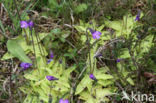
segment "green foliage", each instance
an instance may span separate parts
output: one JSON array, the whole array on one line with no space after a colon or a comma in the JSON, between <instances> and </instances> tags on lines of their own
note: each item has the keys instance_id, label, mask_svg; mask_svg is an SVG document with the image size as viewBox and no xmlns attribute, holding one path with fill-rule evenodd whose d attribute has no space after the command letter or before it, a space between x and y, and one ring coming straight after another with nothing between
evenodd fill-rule
<instances>
[{"instance_id":1,"label":"green foliage","mask_svg":"<svg viewBox=\"0 0 156 103\"><path fill-rule=\"evenodd\" d=\"M151 47L154 46L153 40L154 36L152 35L148 35L147 37L142 40L136 48L136 52L135 53L137 54L134 54L138 57L142 57L145 53L148 53Z\"/></svg>"},{"instance_id":2,"label":"green foliage","mask_svg":"<svg viewBox=\"0 0 156 103\"><path fill-rule=\"evenodd\" d=\"M128 87L134 87L137 83L141 85L136 88L141 90L144 85L140 83L144 80L142 73L148 71L152 71L156 72L155 67L156 67L155 47L155 37L154 26L150 27L151 24L155 23L153 18L155 17L154 12L154 0L148 1L147 2L149 6L146 14L142 9L140 20L135 22L136 13L128 8L133 8L139 4L134 0L107 0L103 1L99 0L77 0L76 1L70 0L41 0L36 1L22 0L22 2L17 1L18 7L14 6L13 0L2 0L6 10L9 20L11 19L12 26L3 24L3 20L0 20L0 26L3 36L7 36L8 31L12 34L18 34L20 30L19 27L19 18L15 9L19 9L22 20L28 19L26 11L32 9L40 15L48 18L55 19L53 23L57 22L49 33L41 32L37 33L33 29L32 34L33 40L31 37L31 32L26 28L26 35L24 31L13 39L7 40L7 47L8 51L3 56L1 60L5 60L14 58L18 58L22 62L32 63L29 57L34 58L35 55L35 62L32 70L29 69L23 72L24 78L26 79L26 83L19 88L26 96L23 103L38 103L42 101L48 103L51 95L53 103L58 103L60 98L71 99L73 103L80 99L85 103L102 103L113 102L107 97L117 95L116 101L121 103L121 96L119 95L121 91L126 97L126 91ZM91 28L101 32L102 34L99 40L94 40L88 28ZM50 50L54 51L54 59L47 65L48 52ZM56 81L48 81L46 78L47 74L60 79ZM97 80L97 82L89 78L89 74L93 73ZM38 27L39 20L35 24L35 29L38 30L42 23ZM11 77L14 81L17 77L15 72ZM97 53L103 55L99 57L95 57ZM121 59L121 61L117 63L116 59ZM140 76L141 82L136 80ZM89 38L89 42L87 42L87 33ZM26 43L25 36L29 39ZM67 25L71 28L70 29L66 28ZM140 72L141 76L137 74L137 72ZM47 19L49 26L49 19ZM128 11L132 11L132 15L131 13ZM64 23L66 26L62 26ZM59 61L62 60L62 63Z\"/></svg>"},{"instance_id":3,"label":"green foliage","mask_svg":"<svg viewBox=\"0 0 156 103\"><path fill-rule=\"evenodd\" d=\"M127 15L123 17L123 20L113 21L107 21L109 20L105 21L105 25L108 27L113 28L111 29L115 30L115 36L118 37L122 36L128 39L129 39L132 34L133 36L132 32L132 28L133 29L137 26L135 25L140 25L138 23L134 21L135 19L136 18L130 15Z\"/></svg>"},{"instance_id":4,"label":"green foliage","mask_svg":"<svg viewBox=\"0 0 156 103\"><path fill-rule=\"evenodd\" d=\"M103 23L106 23L102 25L98 27L97 28L95 21L92 22L92 24L88 23L84 23L84 22L80 20L80 24L74 26L76 30L77 30L81 37L80 36L81 41L85 44L86 40L86 32L87 32L89 33L89 38L93 38L87 29L88 28L96 28L96 30L102 32L102 34L99 41L95 44L94 45L90 51L91 55L91 66L94 67L94 73L93 73L98 80L95 87L97 86L101 88L103 88L99 86L103 86L108 87L112 84L113 84L113 79L111 82L111 79L115 78L115 80L121 80L123 85L127 85L129 84L133 86L135 85L135 82L133 78L135 78L136 75L128 75L134 70L136 70L136 68L134 64L130 53L131 51L128 46L129 45L131 45L133 49L135 55L134 55L137 61L135 62L140 62L138 58L142 58L144 54L149 52L150 49L153 45L152 41L154 36L150 35L147 36L137 44L137 34L134 32L135 28L136 28L142 25L142 24L139 23L134 21L135 19L136 18L130 15L127 15L123 17L123 20L109 21L108 20ZM120 58L123 59L123 63L121 60L121 62L117 64L118 74L119 72L120 78L117 74L113 74L113 76L109 75L108 76L109 79L107 81L107 75L104 73L99 73L100 70L99 69L98 71L96 67L96 62L95 58L93 58L97 50L99 45L103 45L106 44L102 41L105 40L109 41L116 38L121 38L121 37L125 39L125 42L121 42L120 46L117 47L113 50L117 52L116 57L116 58ZM85 74L85 75L78 85L75 93L80 95L80 99L84 100L88 103L88 102L91 103L100 102L100 99L96 98L97 99L93 98L94 96L97 97L97 95L93 93L92 95L93 90L94 92L94 83L91 82L88 74ZM106 27L110 28L114 30L114 33L112 34L109 33L111 32L105 31L104 27ZM89 57L86 63L88 67L88 68L86 73L90 72L89 71L90 66L89 65ZM105 89L107 90L106 95L108 95L112 93L109 89ZM129 61L128 65L125 65L124 60L125 60ZM91 39L90 41L91 45L93 44L95 40ZM128 43L131 39L133 40L129 43L131 44L122 44L124 43ZM108 98L105 98L104 101L108 101ZM111 69L109 66L106 70ZM99 93L96 91L97 94L100 94L100 92ZM141 14L141 16L142 18L143 14ZM103 89L99 90L102 91L103 91ZM97 71L99 72L96 74ZM105 92L101 92L104 93L105 95ZM134 47L135 45L136 47L136 48ZM102 80L99 79L104 79Z\"/></svg>"},{"instance_id":5,"label":"green foliage","mask_svg":"<svg viewBox=\"0 0 156 103\"><path fill-rule=\"evenodd\" d=\"M87 67L86 74L85 72L84 76L77 86L75 93L75 95L79 95L79 98L83 100L87 103L92 103L105 102L110 100L105 96L113 95L113 94L115 91L116 90L114 86L112 86L114 83L114 79L115 79L112 75L108 74L105 73L109 70L108 69L107 67L97 69L96 62L97 62L95 58L94 59L94 55L96 51L98 44L95 44L90 51L90 54L91 58L89 61L89 57L88 55L88 60L86 61ZM94 68L94 72L93 73L97 80L97 82L92 80L89 77L89 73L91 69L92 72L92 68L90 67ZM97 28L97 30L103 30L101 29L105 26L100 26L102 27ZM81 29L76 28L79 30ZM91 42L92 44L92 39ZM90 63L91 60L91 64ZM92 67L89 66L92 65L90 66Z\"/></svg>"},{"instance_id":6,"label":"green foliage","mask_svg":"<svg viewBox=\"0 0 156 103\"><path fill-rule=\"evenodd\" d=\"M8 50L13 56L18 58L23 62L32 63L32 62L26 55L24 51L20 45L14 40L8 40L7 45Z\"/></svg>"},{"instance_id":7,"label":"green foliage","mask_svg":"<svg viewBox=\"0 0 156 103\"><path fill-rule=\"evenodd\" d=\"M21 14L19 13L21 15L18 15L17 10L17 8L19 12L20 11L22 7L23 10L23 3L26 1L22 0L20 1L16 0L16 2L13 1L15 0L1 0L4 6L6 14L7 14L7 20L8 18L10 23L11 21L11 25L9 24L10 25L6 25L4 22L3 26L5 27L5 31L3 28L3 31L4 35L6 31L9 31L12 36L11 37L14 35L17 35L20 30L20 20L25 20L27 16L27 15L26 11L30 10L35 6L30 6L32 5L30 4L34 2L31 2L26 5L26 7L24 7L24 9ZM36 5L36 2L33 4ZM14 28L11 27L13 26ZM2 19L4 19L3 17ZM16 4L18 5L15 5ZM17 11L14 11L15 10ZM2 28L2 25L1 26Z\"/></svg>"},{"instance_id":8,"label":"green foliage","mask_svg":"<svg viewBox=\"0 0 156 103\"><path fill-rule=\"evenodd\" d=\"M81 4L79 4L74 10L76 14L78 14L86 10L87 8L87 4L83 3Z\"/></svg>"},{"instance_id":9,"label":"green foliage","mask_svg":"<svg viewBox=\"0 0 156 103\"><path fill-rule=\"evenodd\" d=\"M129 58L130 58L130 56L128 48L124 48L120 50L120 54L122 54L117 57L119 58L124 58L122 59Z\"/></svg>"},{"instance_id":10,"label":"green foliage","mask_svg":"<svg viewBox=\"0 0 156 103\"><path fill-rule=\"evenodd\" d=\"M59 61L55 62L53 61L45 67L43 68L39 68L38 70L34 70L29 73L25 74L24 76L28 81L29 79L30 84L29 85L28 84L29 88L27 88L27 85L21 87L20 89L27 94L27 96L24 102L25 103L27 103L27 101L31 101L31 100L33 96L33 103L37 102L37 100L42 100L46 103L48 103L48 95L51 94L52 96L53 102L56 103L57 100L58 102L58 98L62 98L66 93L68 94L64 97L69 97L70 87L70 75L73 70L75 70L76 66L68 67L70 68L65 69L64 65L65 63L65 61L64 58L62 64L59 63ZM56 81L49 81L45 78L47 75L51 75L56 77L60 79ZM38 95L38 99L37 99L37 97Z\"/></svg>"},{"instance_id":11,"label":"green foliage","mask_svg":"<svg viewBox=\"0 0 156 103\"><path fill-rule=\"evenodd\" d=\"M31 63L32 61L25 55L27 54L31 52L32 52L37 56L37 58L43 57L41 55L41 50L40 50L42 47L42 52L43 50L45 56L47 55L47 51L46 53L45 49L40 43L40 41L46 37L47 35L47 33L39 33L38 35L40 39L41 40L37 40L35 35L33 31L33 35L34 41L35 47L34 45L36 52L35 50L35 54L33 48L33 45L28 45L26 42L24 37L23 36L19 36L11 40L8 40L7 45L8 51L10 51L6 53L2 58L2 60L5 60L16 57L21 60L21 61ZM28 36L30 36L30 33L27 29L26 33L27 31ZM41 47L40 49L39 44ZM31 42L31 39L30 40Z\"/></svg>"},{"instance_id":12,"label":"green foliage","mask_svg":"<svg viewBox=\"0 0 156 103\"><path fill-rule=\"evenodd\" d=\"M105 102L109 100L109 99L105 97L109 95L114 95L112 94L116 91L115 90L113 86L110 86L114 83L113 80L114 82L113 78L114 79L111 75L105 74L103 74L107 71L106 68L102 68L99 70L95 69L96 71L95 70L94 74L98 81L97 82L90 79L88 74L85 75L78 85L76 89L75 95L78 95L79 93L80 97L79 98L86 101L87 103L90 102L88 103L93 103L102 101ZM106 88L103 88L104 87ZM95 97L97 98L94 98Z\"/></svg>"}]
</instances>

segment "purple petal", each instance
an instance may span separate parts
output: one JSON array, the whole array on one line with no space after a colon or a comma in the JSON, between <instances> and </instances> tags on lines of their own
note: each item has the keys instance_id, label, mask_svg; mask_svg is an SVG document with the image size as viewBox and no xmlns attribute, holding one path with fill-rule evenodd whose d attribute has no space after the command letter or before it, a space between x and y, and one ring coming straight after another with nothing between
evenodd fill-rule
<instances>
[{"instance_id":1,"label":"purple petal","mask_svg":"<svg viewBox=\"0 0 156 103\"><path fill-rule=\"evenodd\" d=\"M20 65L20 67L24 67L25 63L23 61Z\"/></svg>"},{"instance_id":2,"label":"purple petal","mask_svg":"<svg viewBox=\"0 0 156 103\"><path fill-rule=\"evenodd\" d=\"M116 62L120 62L121 60L122 59L117 59Z\"/></svg>"},{"instance_id":3,"label":"purple petal","mask_svg":"<svg viewBox=\"0 0 156 103\"><path fill-rule=\"evenodd\" d=\"M94 31L96 32L92 33L93 39L99 39L101 34L102 33L98 31Z\"/></svg>"},{"instance_id":4,"label":"purple petal","mask_svg":"<svg viewBox=\"0 0 156 103\"><path fill-rule=\"evenodd\" d=\"M95 80L96 80L95 76L92 74L89 75L90 79Z\"/></svg>"},{"instance_id":5,"label":"purple petal","mask_svg":"<svg viewBox=\"0 0 156 103\"><path fill-rule=\"evenodd\" d=\"M61 99L60 98L59 103L64 103L64 101L65 100Z\"/></svg>"},{"instance_id":6,"label":"purple petal","mask_svg":"<svg viewBox=\"0 0 156 103\"><path fill-rule=\"evenodd\" d=\"M46 78L50 81L57 80L59 79L53 76L46 76Z\"/></svg>"},{"instance_id":7,"label":"purple petal","mask_svg":"<svg viewBox=\"0 0 156 103\"><path fill-rule=\"evenodd\" d=\"M64 99L60 99L59 102L60 103L69 103L69 100L68 99L62 100Z\"/></svg>"},{"instance_id":8,"label":"purple petal","mask_svg":"<svg viewBox=\"0 0 156 103\"><path fill-rule=\"evenodd\" d=\"M141 11L138 11L137 15L135 19L135 21L139 21L140 19L140 15Z\"/></svg>"},{"instance_id":9,"label":"purple petal","mask_svg":"<svg viewBox=\"0 0 156 103\"><path fill-rule=\"evenodd\" d=\"M54 55L52 51L50 51L50 58L53 59L54 57Z\"/></svg>"},{"instance_id":10,"label":"purple petal","mask_svg":"<svg viewBox=\"0 0 156 103\"><path fill-rule=\"evenodd\" d=\"M48 59L47 64L48 64L54 59Z\"/></svg>"},{"instance_id":11,"label":"purple petal","mask_svg":"<svg viewBox=\"0 0 156 103\"><path fill-rule=\"evenodd\" d=\"M28 63L22 62L20 65L21 68L26 69L30 67L31 66L33 65L30 63Z\"/></svg>"},{"instance_id":12,"label":"purple petal","mask_svg":"<svg viewBox=\"0 0 156 103\"><path fill-rule=\"evenodd\" d=\"M69 100L67 98L65 101L64 99L64 103L69 103Z\"/></svg>"},{"instance_id":13,"label":"purple petal","mask_svg":"<svg viewBox=\"0 0 156 103\"><path fill-rule=\"evenodd\" d=\"M20 21L20 24L21 28L26 28L30 25L26 22L28 21Z\"/></svg>"},{"instance_id":14,"label":"purple petal","mask_svg":"<svg viewBox=\"0 0 156 103\"><path fill-rule=\"evenodd\" d=\"M33 21L28 21L29 26L31 29L34 25Z\"/></svg>"},{"instance_id":15,"label":"purple petal","mask_svg":"<svg viewBox=\"0 0 156 103\"><path fill-rule=\"evenodd\" d=\"M91 33L92 34L96 31L91 28L89 28L89 30Z\"/></svg>"},{"instance_id":16,"label":"purple petal","mask_svg":"<svg viewBox=\"0 0 156 103\"><path fill-rule=\"evenodd\" d=\"M138 16L136 16L135 21L139 21L140 17Z\"/></svg>"}]
</instances>

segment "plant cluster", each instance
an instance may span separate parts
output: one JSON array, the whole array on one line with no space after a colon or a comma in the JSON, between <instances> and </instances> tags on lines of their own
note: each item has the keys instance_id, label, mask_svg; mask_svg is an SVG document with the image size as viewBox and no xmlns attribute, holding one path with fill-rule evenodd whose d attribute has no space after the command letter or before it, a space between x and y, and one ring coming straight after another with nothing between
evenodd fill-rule
<instances>
[{"instance_id":1,"label":"plant cluster","mask_svg":"<svg viewBox=\"0 0 156 103\"><path fill-rule=\"evenodd\" d=\"M4 14L8 14L8 18L12 21L10 25L5 24L4 20L0 20L0 33L4 34L0 42L6 45L7 50L0 60L3 61L10 60L15 62L16 66L10 69L8 77L0 76L0 80L4 81L0 95L0 100L9 97L8 102L13 103L13 102L26 103L97 103L120 102L125 101L134 102L131 100L122 100L122 96L127 96L125 92L129 93L132 91L138 91L155 94L156 93L154 85L156 84L156 53L156 43L155 27L153 22L149 22L147 16L150 15L155 16L152 10L155 10L154 5L154 0L148 1L144 0L139 2L141 5L144 1L149 7L134 5L140 7L135 11L135 15L133 14L134 4L139 4L134 0L108 0L104 1L98 0L50 0L37 1L21 0L14 0L6 1L2 0L1 6L4 8ZM19 96L13 94L20 93L24 97L18 99ZM52 21L54 23L53 27L48 23ZM151 9L150 14L146 12ZM9 82L9 86L5 85ZM44 27L44 30L39 30ZM15 12L17 15L13 16ZM7 91L6 88L10 88Z\"/></svg>"}]
</instances>

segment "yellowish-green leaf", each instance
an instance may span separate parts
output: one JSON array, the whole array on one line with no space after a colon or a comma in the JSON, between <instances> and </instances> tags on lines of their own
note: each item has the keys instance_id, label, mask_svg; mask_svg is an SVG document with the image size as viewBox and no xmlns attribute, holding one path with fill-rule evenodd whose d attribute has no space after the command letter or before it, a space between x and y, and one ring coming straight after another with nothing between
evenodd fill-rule
<instances>
[{"instance_id":1,"label":"yellowish-green leaf","mask_svg":"<svg viewBox=\"0 0 156 103\"><path fill-rule=\"evenodd\" d=\"M38 70L34 70L30 73L28 73L24 75L25 78L29 80L31 80L38 81L41 76L41 74L40 76L41 72L40 74Z\"/></svg>"},{"instance_id":2,"label":"yellowish-green leaf","mask_svg":"<svg viewBox=\"0 0 156 103\"><path fill-rule=\"evenodd\" d=\"M7 45L8 50L13 56L18 58L19 59L23 62L32 63L32 62L26 55L24 51L20 45L15 41L17 40L8 40Z\"/></svg>"},{"instance_id":3,"label":"yellowish-green leaf","mask_svg":"<svg viewBox=\"0 0 156 103\"><path fill-rule=\"evenodd\" d=\"M130 58L130 56L128 48L123 48L125 49L121 49L120 52L120 56L117 58Z\"/></svg>"},{"instance_id":4,"label":"yellowish-green leaf","mask_svg":"<svg viewBox=\"0 0 156 103\"><path fill-rule=\"evenodd\" d=\"M122 21L105 21L106 26L107 26L114 29L114 30L121 31L122 27Z\"/></svg>"},{"instance_id":5,"label":"yellowish-green leaf","mask_svg":"<svg viewBox=\"0 0 156 103\"><path fill-rule=\"evenodd\" d=\"M76 95L82 92L87 86L88 85L92 82L90 78L89 79L89 75L86 75L80 82L77 87L76 90L75 95Z\"/></svg>"},{"instance_id":6,"label":"yellowish-green leaf","mask_svg":"<svg viewBox=\"0 0 156 103\"><path fill-rule=\"evenodd\" d=\"M107 86L114 84L113 83L113 81L111 80L98 80L98 84L99 84L106 87Z\"/></svg>"},{"instance_id":7,"label":"yellowish-green leaf","mask_svg":"<svg viewBox=\"0 0 156 103\"><path fill-rule=\"evenodd\" d=\"M100 79L105 80L109 79L113 79L113 76L112 76L108 74L95 74L96 78L99 80Z\"/></svg>"},{"instance_id":8,"label":"yellowish-green leaf","mask_svg":"<svg viewBox=\"0 0 156 103\"><path fill-rule=\"evenodd\" d=\"M15 57L13 56L7 52L8 53L5 53L1 59L2 60L7 60Z\"/></svg>"},{"instance_id":9,"label":"yellowish-green leaf","mask_svg":"<svg viewBox=\"0 0 156 103\"><path fill-rule=\"evenodd\" d=\"M128 78L127 81L132 85L134 85L134 81L130 78Z\"/></svg>"},{"instance_id":10,"label":"yellowish-green leaf","mask_svg":"<svg viewBox=\"0 0 156 103\"><path fill-rule=\"evenodd\" d=\"M96 91L96 96L99 101L100 101L102 97L103 99L106 95L107 96L114 94L112 93L110 88L106 88L102 89L103 88L97 88ZM102 100L105 101L107 100Z\"/></svg>"},{"instance_id":11,"label":"yellowish-green leaf","mask_svg":"<svg viewBox=\"0 0 156 103\"><path fill-rule=\"evenodd\" d=\"M83 33L81 32L86 32L86 28L82 26L74 26L78 32Z\"/></svg>"}]
</instances>

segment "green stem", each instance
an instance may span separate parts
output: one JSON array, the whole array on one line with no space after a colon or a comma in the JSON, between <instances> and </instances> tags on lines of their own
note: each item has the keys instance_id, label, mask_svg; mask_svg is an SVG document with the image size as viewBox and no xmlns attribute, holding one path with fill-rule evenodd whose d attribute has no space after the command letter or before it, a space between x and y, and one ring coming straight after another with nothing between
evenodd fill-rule
<instances>
[{"instance_id":1,"label":"green stem","mask_svg":"<svg viewBox=\"0 0 156 103\"><path fill-rule=\"evenodd\" d=\"M16 8L18 17L20 21L22 21L21 16L20 16L17 4L16 0L14 0L15 8ZM26 34L26 41L28 45L29 43L28 35L25 29L23 29L25 34Z\"/></svg>"},{"instance_id":2,"label":"green stem","mask_svg":"<svg viewBox=\"0 0 156 103\"><path fill-rule=\"evenodd\" d=\"M90 42L87 30L89 29L86 29L86 35L88 48L89 60L90 69L90 73L94 72L92 70L91 61L90 48Z\"/></svg>"}]
</instances>

